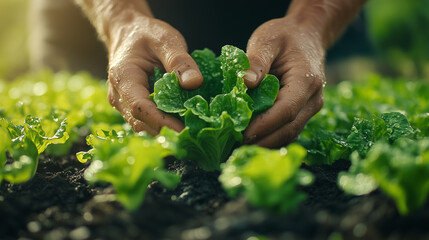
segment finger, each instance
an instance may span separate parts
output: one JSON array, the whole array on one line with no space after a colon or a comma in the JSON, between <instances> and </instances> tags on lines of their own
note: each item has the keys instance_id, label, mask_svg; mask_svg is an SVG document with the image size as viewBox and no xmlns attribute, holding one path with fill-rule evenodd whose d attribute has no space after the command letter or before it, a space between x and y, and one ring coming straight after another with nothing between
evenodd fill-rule
<instances>
[{"instance_id":1,"label":"finger","mask_svg":"<svg viewBox=\"0 0 429 240\"><path fill-rule=\"evenodd\" d=\"M250 38L247 47L247 54L250 64L250 69L245 71L248 73L244 76L244 80L247 87L252 88L257 87L267 73L269 73L272 63L279 53L280 49L279 40L271 38L257 30Z\"/></svg>"},{"instance_id":2,"label":"finger","mask_svg":"<svg viewBox=\"0 0 429 240\"><path fill-rule=\"evenodd\" d=\"M123 115L129 111L134 118L143 122L149 127L158 132L164 125L177 131L181 131L184 127L183 123L179 120L157 109L156 104L149 99L150 94L147 87L148 83L148 76L137 66L131 63L123 64L121 68L111 67L109 74L109 79L115 89L118 93L122 102L123 110Z\"/></svg>"},{"instance_id":3,"label":"finger","mask_svg":"<svg viewBox=\"0 0 429 240\"><path fill-rule=\"evenodd\" d=\"M192 57L188 53L186 44L183 38L179 38L171 38L164 42L161 47L156 47L155 54L160 60L167 72L171 72L174 71L177 75L179 79L179 83L182 88L190 90L196 89L202 85L203 81L203 77L200 71L198 66Z\"/></svg>"},{"instance_id":4,"label":"finger","mask_svg":"<svg viewBox=\"0 0 429 240\"><path fill-rule=\"evenodd\" d=\"M321 80L313 74L312 76L304 74L305 72L302 68L296 67L294 72L290 72L284 75L282 82L283 87L280 90L277 98L273 106L264 113L256 117L249 125L244 134L246 143L251 143L271 134L282 126L295 120L297 116L313 95L315 95L317 91L321 89L323 85L323 80Z\"/></svg>"},{"instance_id":5,"label":"finger","mask_svg":"<svg viewBox=\"0 0 429 240\"><path fill-rule=\"evenodd\" d=\"M298 136L302 131L309 119L316 113L320 110L323 105L323 97L320 90L320 94L317 94L310 99L307 104L303 109L297 116L295 120L281 127L275 131L271 134L253 143L263 147L276 148L283 146L295 141Z\"/></svg>"},{"instance_id":6,"label":"finger","mask_svg":"<svg viewBox=\"0 0 429 240\"><path fill-rule=\"evenodd\" d=\"M131 126L134 132L138 132L145 131L150 134L150 135L155 136L159 133L159 131L152 128L145 123L133 117L130 111L124 111L126 112L122 114L124 118Z\"/></svg>"},{"instance_id":7,"label":"finger","mask_svg":"<svg viewBox=\"0 0 429 240\"><path fill-rule=\"evenodd\" d=\"M129 110L125 110L126 106L124 106L123 102L118 99L120 99L119 95L115 89L109 84L108 94L108 98L111 105L120 112L124 119L126 121L130 124L134 132L138 132L145 131L154 136L157 134L157 131L151 128L146 124L145 123L134 118L131 114Z\"/></svg>"}]
</instances>

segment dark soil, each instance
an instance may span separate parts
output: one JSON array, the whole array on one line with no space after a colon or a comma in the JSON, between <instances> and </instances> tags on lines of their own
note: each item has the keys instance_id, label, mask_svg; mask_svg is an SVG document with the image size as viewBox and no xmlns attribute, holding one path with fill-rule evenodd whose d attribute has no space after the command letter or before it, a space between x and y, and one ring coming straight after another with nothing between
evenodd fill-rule
<instances>
[{"instance_id":1,"label":"dark soil","mask_svg":"<svg viewBox=\"0 0 429 240\"><path fill-rule=\"evenodd\" d=\"M405 217L399 215L393 202L380 192L375 192L367 196L357 197L348 196L338 189L336 182L338 172L348 170L349 162L340 160L329 166L305 167L316 175L316 181L311 187L302 188L309 196L294 213L279 215L249 206L245 199L229 199L218 181L219 172L204 172L191 163L167 159L167 168L182 174L182 181L175 190L167 190L156 182L150 185L144 202L137 212L128 212L118 203L112 200L112 186L104 185L91 186L83 178L83 173L88 164L80 164L74 156L59 158L43 155L40 160L38 171L33 179L23 184L14 184L2 183L0 187L0 239L70 239L74 240L91 239L192 239L196 240L213 239L333 239L429 239L429 204L419 211Z\"/></svg>"}]
</instances>

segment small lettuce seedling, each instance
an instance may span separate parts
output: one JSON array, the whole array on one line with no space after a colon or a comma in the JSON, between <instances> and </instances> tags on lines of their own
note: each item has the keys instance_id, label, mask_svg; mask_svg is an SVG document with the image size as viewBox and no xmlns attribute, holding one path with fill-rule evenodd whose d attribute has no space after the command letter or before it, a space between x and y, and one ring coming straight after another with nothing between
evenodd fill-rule
<instances>
[{"instance_id":1,"label":"small lettuce seedling","mask_svg":"<svg viewBox=\"0 0 429 240\"><path fill-rule=\"evenodd\" d=\"M221 56L216 57L214 53L207 49L194 51L192 55L199 67L204 79L203 85L198 90L190 91L181 89L176 73L167 73L153 83L154 91L150 96L160 110L173 114L183 121L186 127L179 135L179 147L186 150L185 159L196 161L202 169L210 171L219 169L220 163L226 160L234 148L242 142L242 132L248 125L252 117L266 110L273 105L279 90L279 81L274 75L266 75L258 87L249 91L244 83L245 70L250 68L249 60L243 51L233 46L223 46ZM157 69L154 78L161 75Z\"/></svg>"},{"instance_id":2,"label":"small lettuce seedling","mask_svg":"<svg viewBox=\"0 0 429 240\"><path fill-rule=\"evenodd\" d=\"M271 150L255 146L243 146L235 150L227 161L221 166L222 172L219 179L225 189L231 197L238 195L244 195L251 204L269 209L273 211L281 213L293 210L300 202L306 198L306 195L297 189L297 185L308 185L312 183L313 179L313 175L309 172L299 168L306 155L306 150L298 144L292 144L285 148L278 150Z\"/></svg>"},{"instance_id":3,"label":"small lettuce seedling","mask_svg":"<svg viewBox=\"0 0 429 240\"><path fill-rule=\"evenodd\" d=\"M349 193L356 195L366 194L378 188L394 199L400 213L404 215L416 210L424 204L425 204L428 197L429 189L429 138L414 140L406 138L401 138L396 140L394 144L390 144L384 141L377 142L370 150L364 159L360 159L359 154L355 153L352 159L352 165L349 171L340 173L338 182L340 187Z\"/></svg>"},{"instance_id":4,"label":"small lettuce seedling","mask_svg":"<svg viewBox=\"0 0 429 240\"><path fill-rule=\"evenodd\" d=\"M183 153L177 147L177 133L173 130L167 128L163 128L157 137L152 137L144 132L136 134L131 133L125 135L123 131L118 134L115 130L107 131L99 130L89 136L86 142L94 148L86 152L81 152L77 154L78 160L84 162L91 159L91 163L84 174L85 179L92 183L97 182L108 182L112 184L115 190L117 199L129 210L136 210L143 201L148 185L152 182L156 180L160 182L165 186L169 188L175 187L180 181L180 176L171 172L164 170L164 157L171 155L179 156Z\"/></svg>"},{"instance_id":5,"label":"small lettuce seedling","mask_svg":"<svg viewBox=\"0 0 429 240\"><path fill-rule=\"evenodd\" d=\"M24 125L15 125L11 122L4 119L0 119L0 183L4 180L13 183L21 183L29 180L34 176L38 165L39 155L51 144L63 144L68 138L68 134L66 131L66 120L60 121L56 118L51 118L41 119L36 117L28 116L24 120ZM13 162L7 163L6 153L9 153ZM52 133L52 136L47 136L46 132Z\"/></svg>"}]
</instances>

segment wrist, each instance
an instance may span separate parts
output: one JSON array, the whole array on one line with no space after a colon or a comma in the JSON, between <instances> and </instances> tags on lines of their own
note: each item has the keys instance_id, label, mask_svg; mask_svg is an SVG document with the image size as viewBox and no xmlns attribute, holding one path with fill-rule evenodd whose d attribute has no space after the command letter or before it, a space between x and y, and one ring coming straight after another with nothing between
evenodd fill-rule
<instances>
[{"instance_id":1,"label":"wrist","mask_svg":"<svg viewBox=\"0 0 429 240\"><path fill-rule=\"evenodd\" d=\"M125 29L130 29L135 25L134 21L152 17L152 14L146 1L142 0L129 0L125 1L121 0L74 0L80 6L95 28L100 38L109 50L120 35L123 34Z\"/></svg>"},{"instance_id":2,"label":"wrist","mask_svg":"<svg viewBox=\"0 0 429 240\"><path fill-rule=\"evenodd\" d=\"M281 19L285 22L284 26L286 29L287 34L296 39L300 39L297 41L308 47L316 48L320 50L325 54L328 48L326 44L324 34L324 30L319 26L321 25L314 24L313 19L309 18L305 18L298 16L288 14Z\"/></svg>"},{"instance_id":3,"label":"wrist","mask_svg":"<svg viewBox=\"0 0 429 240\"><path fill-rule=\"evenodd\" d=\"M316 0L293 0L286 16L294 21L301 27L307 31L311 31L320 35L321 42L325 50L329 48L339 37L347 26L355 17L362 7L366 0L350 0L346 1L340 0L330 0L326 1Z\"/></svg>"}]
</instances>

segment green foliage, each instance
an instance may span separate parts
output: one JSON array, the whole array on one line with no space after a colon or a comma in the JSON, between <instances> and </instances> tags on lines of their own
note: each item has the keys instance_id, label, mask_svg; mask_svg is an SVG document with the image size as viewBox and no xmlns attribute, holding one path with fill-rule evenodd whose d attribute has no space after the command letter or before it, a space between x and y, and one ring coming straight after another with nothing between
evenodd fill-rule
<instances>
[{"instance_id":1,"label":"green foliage","mask_svg":"<svg viewBox=\"0 0 429 240\"><path fill-rule=\"evenodd\" d=\"M121 115L109 105L106 98L107 92L106 85L94 79L87 74L83 73L73 75L65 73L54 74L49 71L43 71L36 74L29 74L20 77L11 82L0 81L0 119L1 123L0 130L1 135L0 162L0 180L6 180L12 183L25 182L33 177L37 168L39 155L45 153L56 155L69 155L72 144L86 136L90 128L96 125L108 124L110 126L123 123Z\"/></svg>"},{"instance_id":2,"label":"green foliage","mask_svg":"<svg viewBox=\"0 0 429 240\"><path fill-rule=\"evenodd\" d=\"M398 112L391 112L389 113L385 113L378 116L372 116L371 120L356 118L354 123L351 129L351 133L347 138L347 144L352 152L354 150L358 151L361 156L365 156L374 143L381 140L387 140L392 143L399 138L404 137L413 136L414 131L405 115Z\"/></svg>"},{"instance_id":3,"label":"green foliage","mask_svg":"<svg viewBox=\"0 0 429 240\"><path fill-rule=\"evenodd\" d=\"M110 182L115 189L117 198L126 207L131 210L136 210L141 203L148 185L155 180L159 181L169 188L176 185L180 179L178 175L163 170L163 158L169 155L173 155L179 159L188 159L197 161L201 168L205 170L216 170L220 168L220 163L228 158L233 149L242 141L242 132L247 126L252 116L253 110L262 112L272 105L279 89L279 83L276 77L268 75L261 84L262 89L252 90L249 97L243 78L245 71L249 66L247 58L244 52L232 46L225 46L220 57L216 58L213 52L207 49L192 52L192 55L199 66L205 80L203 84L199 89L192 91L187 91L180 88L176 73L167 73L163 75L159 69L155 69L151 79L150 86L154 89L154 93L150 96L160 109L168 113L174 114L185 122L186 128L179 134L165 127L157 137L151 137L146 134L133 134L120 128L115 131L93 130L93 134L87 138L87 143L93 147L89 152L81 152L76 155L81 162L92 161L85 173L85 178L91 182ZM110 125L98 125L109 130ZM254 105L252 97L260 102Z\"/></svg>"},{"instance_id":4,"label":"green foliage","mask_svg":"<svg viewBox=\"0 0 429 240\"><path fill-rule=\"evenodd\" d=\"M59 73L55 74L50 71L42 71L38 73L25 75L18 78L11 82L0 81L0 117L3 117L12 122L19 123L23 123L28 115L36 116L42 119L42 126L50 123L43 119L67 119L66 131L70 137L70 141L64 144L49 147L46 151L55 155L64 155L69 154L72 144L88 134L89 129L96 123L99 124L104 123L112 125L115 124L123 124L124 122L120 114L114 109L110 105L107 100L107 88L105 83L93 78L89 74L81 73L72 75L67 73ZM54 132L47 132L48 135Z\"/></svg>"},{"instance_id":5,"label":"green foliage","mask_svg":"<svg viewBox=\"0 0 429 240\"><path fill-rule=\"evenodd\" d=\"M313 138L307 139L301 137L300 141L308 150L309 155L306 162L310 164L329 164L341 158L348 159L353 151L357 151L361 156L365 156L366 154L377 141L384 140L388 140L392 143L397 139L401 137L413 137L415 132L411 126L406 116L398 112L391 112L378 115L372 115L360 118L356 117L349 131L328 131L325 129L321 129L310 134L317 134Z\"/></svg>"},{"instance_id":6,"label":"green foliage","mask_svg":"<svg viewBox=\"0 0 429 240\"><path fill-rule=\"evenodd\" d=\"M307 151L302 147L296 144L292 144L287 147L279 150L271 150L255 146L244 146L236 149L226 163L222 164L222 173L219 178L223 186L231 197L241 194L245 196L251 204L269 209L273 211L281 213L295 209L298 204L306 198L305 194L297 189L297 185L307 185L313 182L313 175L305 170L300 169L301 164L304 159Z\"/></svg>"},{"instance_id":7,"label":"green foliage","mask_svg":"<svg viewBox=\"0 0 429 240\"><path fill-rule=\"evenodd\" d=\"M410 0L406 1L398 0L376 0L369 1L366 9L366 13L369 33L372 41L385 61L392 65L393 69L406 76L424 76L429 77L429 32L425 30L429 28L429 0Z\"/></svg>"},{"instance_id":8,"label":"green foliage","mask_svg":"<svg viewBox=\"0 0 429 240\"><path fill-rule=\"evenodd\" d=\"M327 88L325 92L325 106L316 116L311 119L298 140L308 151L306 162L310 164L329 164L341 158L351 160L352 164L348 172L340 173L338 182L340 187L348 193L356 195L367 194L378 188L395 200L401 214L405 214L415 210L426 202L428 193L427 186L428 178L425 172L427 168L426 157L426 146L429 135L429 103L426 96L429 91L429 84L422 82L414 82L407 79L385 79L375 75L362 82L343 82L334 88Z\"/></svg>"},{"instance_id":9,"label":"green foliage","mask_svg":"<svg viewBox=\"0 0 429 240\"><path fill-rule=\"evenodd\" d=\"M98 130L96 133L89 135L86 142L94 148L86 152L81 152L77 154L78 160L84 162L91 159L91 163L84 175L87 180L91 182L108 182L112 184L116 192L117 199L129 210L136 210L142 202L148 185L155 180L159 181L165 186L171 188L175 186L180 180L180 176L163 169L164 163L163 158L170 155L180 156L182 154L180 150L177 146L177 133L170 129L163 128L160 134L155 138L150 136L144 132L137 134L122 132Z\"/></svg>"},{"instance_id":10,"label":"green foliage","mask_svg":"<svg viewBox=\"0 0 429 240\"><path fill-rule=\"evenodd\" d=\"M280 82L273 76L267 75L258 88L247 90L243 78L249 62L244 52L231 46L225 46L219 58L207 49L192 53L205 79L201 88L193 91L181 90L175 73L162 74L159 69L155 69L151 84L155 92L151 96L159 108L182 119L187 127L180 133L164 128L157 137L132 133L129 125L125 124L120 114L108 104L106 85L83 73L74 75L64 73L54 74L48 71L21 77L12 82L0 81L0 180L15 183L27 181L35 174L40 154L68 155L72 144L92 132L87 141L93 148L89 151L76 154L81 162L92 160L84 176L91 182L110 182L115 189L119 200L129 209L136 210L142 201L148 184L156 180L168 187L174 187L181 177L164 170L164 157L172 155L179 159L195 160L204 170L218 170L222 168L221 181L231 196L244 195L252 204L280 212L292 210L305 196L297 190L297 185L310 183L312 179L311 174L299 169L303 160L308 164L330 164L339 159L348 159L353 163L348 171L339 175L339 186L349 193L357 195L367 194L378 188L396 201L400 213L405 214L416 210L426 202L428 194L429 103L427 96L429 85L407 79L386 79L375 75L362 82L342 82L338 86L325 89L325 107L308 122L298 141L307 151L294 144L279 151L247 146L237 149L224 165L219 166L242 141L242 132L254 116L264 111L272 105L278 92Z\"/></svg>"},{"instance_id":11,"label":"green foliage","mask_svg":"<svg viewBox=\"0 0 429 240\"><path fill-rule=\"evenodd\" d=\"M339 174L339 185L347 192L357 195L365 194L370 192L378 187L384 192L395 200L398 209L401 214L406 214L416 210L424 204L425 204L429 193L429 138L414 140L406 138L400 138L392 144L382 141L376 143L368 153L366 158L360 159L356 156L350 171Z\"/></svg>"},{"instance_id":12,"label":"green foliage","mask_svg":"<svg viewBox=\"0 0 429 240\"><path fill-rule=\"evenodd\" d=\"M57 119L43 119L27 116L23 125L16 125L4 119L0 119L0 182L4 180L13 183L21 183L27 181L33 177L37 168L39 156L50 144L62 144L68 139L68 135L66 131L66 124L65 120L61 121ZM53 132L52 136L46 134L46 132ZM42 127L42 122L44 123Z\"/></svg>"},{"instance_id":13,"label":"green foliage","mask_svg":"<svg viewBox=\"0 0 429 240\"><path fill-rule=\"evenodd\" d=\"M363 156L376 141L387 138L391 142L398 138L407 136L411 138L429 136L429 103L426 96L429 91L429 85L423 82L417 82L406 79L384 79L376 74L364 81L358 82L342 82L337 87L326 88L324 93L325 103L324 108L309 121L298 140L308 151L306 162L310 164L330 164L339 159L350 159L350 154L356 149Z\"/></svg>"},{"instance_id":14,"label":"green foliage","mask_svg":"<svg viewBox=\"0 0 429 240\"><path fill-rule=\"evenodd\" d=\"M242 142L242 132L247 126L254 115L262 112L272 106L279 90L279 81L275 76L267 75L263 80L258 88L250 90L247 94L247 88L242 77L246 74L245 70L250 68L249 61L245 53L241 50L232 46L223 46L221 56L216 58L213 52L207 49L194 51L192 55L199 67L204 77L204 82L201 88L193 91L187 91L180 88L178 78L175 73L167 73L154 83L154 91L151 96L157 107L165 112L174 114L184 121L186 128L179 134L179 146L187 151L186 159L197 161L201 168L208 170L218 170L221 162L225 161L235 146Z\"/></svg>"}]
</instances>

